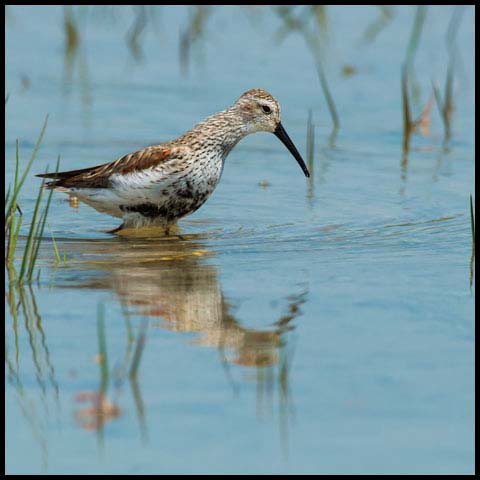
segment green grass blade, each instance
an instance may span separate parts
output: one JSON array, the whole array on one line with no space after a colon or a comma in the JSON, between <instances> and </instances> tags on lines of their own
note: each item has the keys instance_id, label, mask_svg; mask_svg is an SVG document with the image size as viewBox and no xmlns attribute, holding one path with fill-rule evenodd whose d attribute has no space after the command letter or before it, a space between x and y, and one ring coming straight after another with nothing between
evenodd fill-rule
<instances>
[{"instance_id":1,"label":"green grass blade","mask_svg":"<svg viewBox=\"0 0 480 480\"><path fill-rule=\"evenodd\" d=\"M41 242L43 238L43 234L48 213L53 192L53 189L50 189L45 208L44 209L43 214L38 225L37 230L35 233L36 241L33 252L34 252L30 260L28 275L28 279L31 280L33 272ZM57 159L55 173L57 173L59 168L60 156Z\"/></svg>"},{"instance_id":2,"label":"green grass blade","mask_svg":"<svg viewBox=\"0 0 480 480\"><path fill-rule=\"evenodd\" d=\"M335 129L338 129L340 125L338 115L333 98L330 92L324 71L321 63L319 59L317 59L317 70L321 86L325 96L329 110L331 116L334 124Z\"/></svg>"},{"instance_id":3,"label":"green grass blade","mask_svg":"<svg viewBox=\"0 0 480 480\"><path fill-rule=\"evenodd\" d=\"M10 197L11 187L11 185L9 185L8 188L5 198L5 207L8 203L8 201Z\"/></svg>"},{"instance_id":4,"label":"green grass blade","mask_svg":"<svg viewBox=\"0 0 480 480\"><path fill-rule=\"evenodd\" d=\"M406 65L403 65L402 68L401 81L402 95L403 117L404 131L410 128L412 122L411 121L410 105L409 101L408 86L407 69Z\"/></svg>"},{"instance_id":5,"label":"green grass blade","mask_svg":"<svg viewBox=\"0 0 480 480\"><path fill-rule=\"evenodd\" d=\"M453 105L453 61L450 61L447 70L447 74L445 87L443 115L444 115L445 130L447 139L449 138L451 130L451 116L454 108Z\"/></svg>"},{"instance_id":6,"label":"green grass blade","mask_svg":"<svg viewBox=\"0 0 480 480\"><path fill-rule=\"evenodd\" d=\"M27 280L30 281L33 273L33 269L36 262L36 258L38 254L39 248L42 238L40 234L41 227L44 222L46 218L46 209L44 209L41 214L39 220L36 224L36 227L33 235L32 254L30 255L28 268L27 275Z\"/></svg>"},{"instance_id":7,"label":"green grass blade","mask_svg":"<svg viewBox=\"0 0 480 480\"><path fill-rule=\"evenodd\" d=\"M61 260L56 242L52 232L51 231L49 226L49 229L52 240L53 248L54 248L55 258L55 264L57 267Z\"/></svg>"},{"instance_id":8,"label":"green grass blade","mask_svg":"<svg viewBox=\"0 0 480 480\"><path fill-rule=\"evenodd\" d=\"M137 375L138 369L142 355L145 344L146 330L148 323L147 321L142 322L140 331L137 338L137 342L132 361L131 369L129 374L131 378L135 378Z\"/></svg>"},{"instance_id":9,"label":"green grass blade","mask_svg":"<svg viewBox=\"0 0 480 480\"><path fill-rule=\"evenodd\" d=\"M101 382L100 389L100 393L105 393L106 389L107 389L109 376L108 369L108 362L106 342L105 327L105 310L104 305L100 303L97 308L97 326L98 344L100 359Z\"/></svg>"},{"instance_id":10,"label":"green grass blade","mask_svg":"<svg viewBox=\"0 0 480 480\"><path fill-rule=\"evenodd\" d=\"M18 185L19 165L19 141L20 140L16 139L16 164L15 168L14 187L14 191L18 190Z\"/></svg>"},{"instance_id":11,"label":"green grass blade","mask_svg":"<svg viewBox=\"0 0 480 480\"><path fill-rule=\"evenodd\" d=\"M10 238L9 236L9 243L7 247L8 251L7 258L7 263L13 264L14 255L16 250L16 246L23 217L19 215L18 220L18 222L15 229L13 224L12 227L12 234ZM13 222L15 217L12 217Z\"/></svg>"},{"instance_id":12,"label":"green grass blade","mask_svg":"<svg viewBox=\"0 0 480 480\"><path fill-rule=\"evenodd\" d=\"M434 94L435 99L443 122L444 116L444 106L440 91L437 84L432 81L432 86Z\"/></svg>"},{"instance_id":13,"label":"green grass blade","mask_svg":"<svg viewBox=\"0 0 480 480\"><path fill-rule=\"evenodd\" d=\"M19 156L19 144L18 139L16 140L15 171L14 184L12 198L8 207L6 208L5 213L6 225L8 232L7 256L8 262L12 262L15 251L19 230L14 228L16 215L17 203L18 188Z\"/></svg>"},{"instance_id":14,"label":"green grass blade","mask_svg":"<svg viewBox=\"0 0 480 480\"><path fill-rule=\"evenodd\" d=\"M6 261L9 262L11 261L11 255L10 257L11 248L11 244L13 237L14 226L15 218L14 216L9 216L6 220L6 235L8 230L7 248Z\"/></svg>"},{"instance_id":15,"label":"green grass blade","mask_svg":"<svg viewBox=\"0 0 480 480\"><path fill-rule=\"evenodd\" d=\"M470 193L470 211L471 227L472 239L473 247L475 244L475 225L474 212L473 207L472 196Z\"/></svg>"},{"instance_id":16,"label":"green grass blade","mask_svg":"<svg viewBox=\"0 0 480 480\"><path fill-rule=\"evenodd\" d=\"M446 110L447 110L452 103L453 83L453 63L452 61L448 64L446 81L445 88L445 95L444 93L445 104L444 106Z\"/></svg>"},{"instance_id":17,"label":"green grass blade","mask_svg":"<svg viewBox=\"0 0 480 480\"><path fill-rule=\"evenodd\" d=\"M309 167L310 172L313 173L314 150L315 134L315 127L313 123L312 116L312 111L310 108L308 113L307 128L307 138L306 151L307 163Z\"/></svg>"},{"instance_id":18,"label":"green grass blade","mask_svg":"<svg viewBox=\"0 0 480 480\"><path fill-rule=\"evenodd\" d=\"M17 138L16 143L15 169L15 174L14 181L12 197L9 204L6 199L5 206L5 219L7 219L10 215L14 214L16 207L16 199L18 194L18 190L17 186L18 182L19 160L19 143ZM9 187L9 193L10 191L10 185Z\"/></svg>"},{"instance_id":19,"label":"green grass blade","mask_svg":"<svg viewBox=\"0 0 480 480\"><path fill-rule=\"evenodd\" d=\"M402 66L401 77L402 106L403 116L403 151L406 152L409 148L409 144L410 136L412 129L412 122L410 108L410 103L408 91L407 67L405 64Z\"/></svg>"},{"instance_id":20,"label":"green grass blade","mask_svg":"<svg viewBox=\"0 0 480 480\"><path fill-rule=\"evenodd\" d=\"M37 198L33 215L31 222L26 246L25 247L22 263L18 279L21 284L26 271L28 259L30 258L32 246L33 239L41 200L43 193L44 181L42 181Z\"/></svg>"},{"instance_id":21,"label":"green grass blade","mask_svg":"<svg viewBox=\"0 0 480 480\"><path fill-rule=\"evenodd\" d=\"M7 212L12 212L15 208L16 200L19 192L30 170L44 136L48 122L48 115L47 115L44 122L41 132L39 136L32 152L31 157L23 174L17 184L16 180L14 191L8 207L7 208ZM17 157L18 155L18 140L17 142ZM18 167L18 157L17 159L17 169Z\"/></svg>"},{"instance_id":22,"label":"green grass blade","mask_svg":"<svg viewBox=\"0 0 480 480\"><path fill-rule=\"evenodd\" d=\"M448 26L446 37L447 48L451 50L454 46L459 26L465 9L465 5L457 5L455 8Z\"/></svg>"},{"instance_id":23,"label":"green grass blade","mask_svg":"<svg viewBox=\"0 0 480 480\"><path fill-rule=\"evenodd\" d=\"M413 61L414 56L416 52L425 21L427 9L427 5L418 5L416 12L413 26L410 37L409 42L407 49L406 62L408 67L410 67Z\"/></svg>"}]
</instances>

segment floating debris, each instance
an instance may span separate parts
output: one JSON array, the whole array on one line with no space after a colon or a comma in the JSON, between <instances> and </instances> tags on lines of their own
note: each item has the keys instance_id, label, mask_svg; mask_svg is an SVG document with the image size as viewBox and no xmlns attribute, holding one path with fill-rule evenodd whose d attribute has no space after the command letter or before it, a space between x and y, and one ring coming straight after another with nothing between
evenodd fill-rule
<instances>
[{"instance_id":1,"label":"floating debris","mask_svg":"<svg viewBox=\"0 0 480 480\"><path fill-rule=\"evenodd\" d=\"M341 72L343 76L348 77L353 75L357 73L357 68L351 65L347 64L343 66Z\"/></svg>"}]
</instances>

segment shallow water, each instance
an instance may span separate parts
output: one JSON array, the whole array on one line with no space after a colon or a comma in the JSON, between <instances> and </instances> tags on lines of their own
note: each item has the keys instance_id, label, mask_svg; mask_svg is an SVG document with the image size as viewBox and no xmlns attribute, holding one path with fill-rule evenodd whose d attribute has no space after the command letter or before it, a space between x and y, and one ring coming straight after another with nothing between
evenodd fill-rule
<instances>
[{"instance_id":1,"label":"shallow water","mask_svg":"<svg viewBox=\"0 0 480 480\"><path fill-rule=\"evenodd\" d=\"M276 36L284 23L272 8L215 7L209 12L204 31L190 49L191 61L182 72L178 42L192 15L186 7L158 7L140 35L140 50L128 47L124 37L134 25L130 9L92 9L77 17L80 41L73 55L64 49L64 11L57 7L10 7L7 12L6 85L6 133L7 183L12 180L16 138L20 140L21 160L25 166L46 114L50 114L47 132L31 173L43 171L61 154L61 169L74 169L112 160L130 151L178 136L203 118L233 102L244 90L255 87L269 89L282 103L282 124L305 157L307 112L312 108L316 134L311 180L306 180L295 161L273 135L257 134L242 141L229 155L219 187L201 209L180 222L178 233L166 238L117 238L103 232L119 223L83 205L72 207L64 196L55 193L48 223L63 261L56 265L50 233L41 246L39 281L23 289L6 286L6 472L11 473L467 473L473 472L474 367L474 286L468 197L474 193L474 8L466 7L458 30L452 137L445 147L442 121L434 105L429 136L413 135L409 154L403 155L400 74L415 14L413 7L395 7L392 18L371 42L363 40L366 31L380 16L379 8L327 7L322 39L324 65L342 125L335 135L311 56L300 33L290 32L280 44ZM429 7L414 62L413 107L417 115L430 97L432 78L444 89L447 60L445 36L454 8ZM29 175L20 202L27 219L33 212L39 180ZM353 66L353 75L342 75L344 65Z\"/></svg>"}]
</instances>

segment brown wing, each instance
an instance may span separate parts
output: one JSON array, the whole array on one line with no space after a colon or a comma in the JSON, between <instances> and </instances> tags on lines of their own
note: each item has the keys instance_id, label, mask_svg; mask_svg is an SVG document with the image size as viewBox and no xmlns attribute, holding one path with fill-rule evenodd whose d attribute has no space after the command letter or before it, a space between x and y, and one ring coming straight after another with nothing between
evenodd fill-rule
<instances>
[{"instance_id":1,"label":"brown wing","mask_svg":"<svg viewBox=\"0 0 480 480\"><path fill-rule=\"evenodd\" d=\"M65 187L70 188L108 188L110 185L110 176L113 174L127 174L136 171L147 169L156 166L171 156L172 148L164 146L152 146L124 156L110 163L78 170L54 173L37 174L36 177L51 178L55 179L46 184L47 188Z\"/></svg>"}]
</instances>

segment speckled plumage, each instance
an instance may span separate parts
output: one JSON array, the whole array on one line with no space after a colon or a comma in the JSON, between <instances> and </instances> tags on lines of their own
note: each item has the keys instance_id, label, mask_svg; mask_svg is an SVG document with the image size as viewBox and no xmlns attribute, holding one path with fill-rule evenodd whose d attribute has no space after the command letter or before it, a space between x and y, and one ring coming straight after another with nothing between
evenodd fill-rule
<instances>
[{"instance_id":1,"label":"speckled plumage","mask_svg":"<svg viewBox=\"0 0 480 480\"><path fill-rule=\"evenodd\" d=\"M225 159L234 146L246 135L260 131L269 131L276 134L293 154L308 177L308 172L301 158L280 123L280 106L273 96L264 90L254 89L246 92L231 106L225 110L209 117L175 140L165 143L148 147L124 156L111 163L74 171L37 175L55 179L47 183L47 188L52 188L69 193L98 211L123 219L122 227L162 226L167 229L180 218L193 212L203 205L217 185L222 173Z\"/></svg>"}]
</instances>

